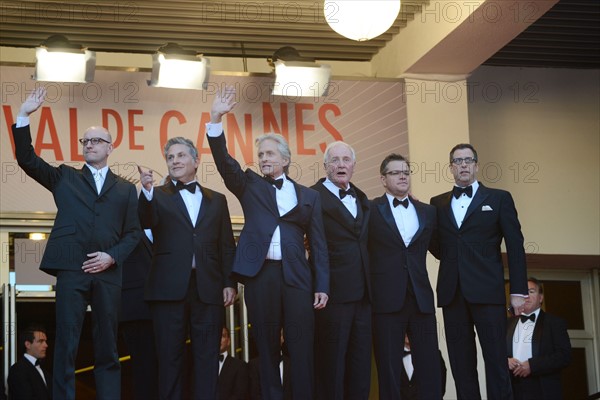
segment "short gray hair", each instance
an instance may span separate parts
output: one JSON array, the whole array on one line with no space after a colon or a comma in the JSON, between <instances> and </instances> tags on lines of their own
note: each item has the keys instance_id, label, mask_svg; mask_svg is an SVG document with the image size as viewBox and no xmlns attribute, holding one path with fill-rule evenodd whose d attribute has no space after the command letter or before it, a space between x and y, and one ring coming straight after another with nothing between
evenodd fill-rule
<instances>
[{"instance_id":1,"label":"short gray hair","mask_svg":"<svg viewBox=\"0 0 600 400\"><path fill-rule=\"evenodd\" d=\"M356 160L356 156L355 151L352 146L345 142L341 141L334 141L329 144L326 148L324 154L324 163L327 163L327 161L329 157L329 153L333 147L337 146L338 145L342 145L346 147L346 148L350 150L352 158L352 161L355 162Z\"/></svg>"},{"instance_id":2,"label":"short gray hair","mask_svg":"<svg viewBox=\"0 0 600 400\"><path fill-rule=\"evenodd\" d=\"M274 133L268 133L258 136L255 141L255 145L257 148L266 140L271 140L277 143L277 147L283 158L288 160L291 164L291 152L288 144L286 140L282 135ZM287 174L289 165L283 168L285 173Z\"/></svg>"},{"instance_id":3,"label":"short gray hair","mask_svg":"<svg viewBox=\"0 0 600 400\"><path fill-rule=\"evenodd\" d=\"M186 138L182 137L175 137L168 140L164 147L164 151L163 151L165 159L167 158L167 154L171 146L178 144L181 144L187 146L190 154L194 159L198 159L198 151L192 141Z\"/></svg>"}]
</instances>

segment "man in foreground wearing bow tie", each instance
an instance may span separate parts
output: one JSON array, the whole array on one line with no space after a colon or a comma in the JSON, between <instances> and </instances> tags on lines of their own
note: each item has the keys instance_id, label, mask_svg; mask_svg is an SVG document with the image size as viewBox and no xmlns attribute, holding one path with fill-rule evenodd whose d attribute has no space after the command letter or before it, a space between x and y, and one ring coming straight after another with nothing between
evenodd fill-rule
<instances>
[{"instance_id":1,"label":"man in foreground wearing bow tie","mask_svg":"<svg viewBox=\"0 0 600 400\"><path fill-rule=\"evenodd\" d=\"M508 191L487 188L477 181L478 161L477 153L471 144L458 144L450 151L450 168L455 180L455 189L431 198L431 204L437 208L438 229L430 250L440 261L437 288L438 306L443 308L446 339L451 367L459 399L480 399L474 326L484 355L488 400L511 399L510 376L506 363L506 347L504 343L506 328L506 318L504 282L504 271L501 252L501 243L504 238L507 251L510 284L511 302L516 314L520 315L527 293L527 278L523 236L513 200Z\"/></svg>"},{"instance_id":2,"label":"man in foreground wearing bow tie","mask_svg":"<svg viewBox=\"0 0 600 400\"><path fill-rule=\"evenodd\" d=\"M153 230L153 258L145 289L145 300L149 301L153 322L159 368L159 396L161 400L181 400L183 396L183 355L188 332L191 340L193 370L193 399L216 399L219 363L218 358L221 333L224 322L225 307L233 304L236 293L235 284L229 279L235 251L235 246L228 207L225 196L200 185L195 178L199 163L198 152L192 141L181 136L167 140L164 151L170 179L164 185L154 187L152 171L146 171L139 167L142 190L139 199L138 211L143 228Z\"/></svg>"},{"instance_id":3,"label":"man in foreground wearing bow tie","mask_svg":"<svg viewBox=\"0 0 600 400\"><path fill-rule=\"evenodd\" d=\"M121 302L122 264L140 240L140 230L137 215L137 193L134 185L113 173L108 166L108 158L113 150L112 137L105 128L96 126L88 128L80 140L85 164L80 170L61 163L57 168L51 165L35 154L30 129L30 115L40 108L45 98L46 90L41 87L33 91L20 108L16 123L12 128L18 165L31 177L52 193L57 209L56 218L40 266L41 270L56 277L56 330L53 375L53 397L58 400L70 400L75 398L75 361L87 307L92 306L92 328L94 343L94 371L97 399L118 400L121 395L121 376L117 345L118 312Z\"/></svg>"},{"instance_id":4,"label":"man in foreground wearing bow tie","mask_svg":"<svg viewBox=\"0 0 600 400\"><path fill-rule=\"evenodd\" d=\"M571 348L566 321L549 313L544 312L541 308L544 297L542 283L531 276L528 281L529 295L523 306L522 315L509 319L506 338L508 357L508 366L511 373L513 391L515 400L559 400L563 398L561 383L561 371L570 364Z\"/></svg>"},{"instance_id":5,"label":"man in foreground wearing bow tie","mask_svg":"<svg viewBox=\"0 0 600 400\"><path fill-rule=\"evenodd\" d=\"M41 327L37 327L32 325L24 329L19 335L19 342L25 349L23 357L10 367L8 378L8 391L10 400L52 400L52 378L48 371L40 365L40 361L46 357L46 353L48 346L45 329Z\"/></svg>"},{"instance_id":6,"label":"man in foreground wearing bow tie","mask_svg":"<svg viewBox=\"0 0 600 400\"><path fill-rule=\"evenodd\" d=\"M442 398L442 389L440 363L435 362L439 357L437 327L433 292L426 269L426 257L431 238L436 226L436 208L409 197L410 185L410 168L407 159L397 154L391 154L382 161L380 168L381 181L387 193L371 201L368 248L370 256L373 320L373 343L378 373L379 389L379 399L384 400L401 399L401 377L403 366L404 337L407 333L412 347L412 361L415 371L419 376L418 391L422 399L438 400Z\"/></svg>"},{"instance_id":7,"label":"man in foreground wearing bow tie","mask_svg":"<svg viewBox=\"0 0 600 400\"><path fill-rule=\"evenodd\" d=\"M256 139L258 162L263 178L251 169L243 170L238 162L228 154L221 118L235 107L235 91L229 87L222 93L217 93L211 109L211 122L207 124L208 141L218 170L228 188L239 200L243 209L245 221L239 240L233 270L234 277L245 285L245 299L260 360L260 378L262 399L283 399L283 391L278 367L280 351L280 331L282 327L290 356L293 399L311 400L314 395L314 357L313 353L314 331L314 309L323 309L327 304L329 288L329 265L322 218L320 197L318 193L291 180L287 175L291 157L289 147L283 136L276 134L265 134ZM305 234L310 248L311 260L306 259L304 241Z\"/></svg>"},{"instance_id":8,"label":"man in foreground wearing bow tie","mask_svg":"<svg viewBox=\"0 0 600 400\"><path fill-rule=\"evenodd\" d=\"M316 398L326 400L358 399L367 400L369 395L371 374L371 321L369 256L367 248L369 212L369 203L365 194L350 182L356 162L355 151L349 144L339 141L329 143L324 154L324 165L327 177L319 180L312 188L320 192L325 233L329 253L330 275L330 297L326 308L316 312L315 348L316 382Z\"/></svg>"}]
</instances>

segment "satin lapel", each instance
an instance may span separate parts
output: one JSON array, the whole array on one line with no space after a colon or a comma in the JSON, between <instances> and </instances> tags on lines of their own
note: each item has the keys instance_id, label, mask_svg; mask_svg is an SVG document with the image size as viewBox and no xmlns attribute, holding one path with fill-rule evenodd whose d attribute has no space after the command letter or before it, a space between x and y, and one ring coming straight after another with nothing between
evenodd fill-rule
<instances>
[{"instance_id":1,"label":"satin lapel","mask_svg":"<svg viewBox=\"0 0 600 400\"><path fill-rule=\"evenodd\" d=\"M506 343L507 349L507 353L509 357L513 357L513 347L512 345L514 337L514 331L515 331L518 320L518 318L510 318L508 321L507 328Z\"/></svg>"},{"instance_id":2,"label":"satin lapel","mask_svg":"<svg viewBox=\"0 0 600 400\"><path fill-rule=\"evenodd\" d=\"M171 193L171 198L180 212L182 212L184 216L186 221L188 221L192 226L192 222L191 220L184 201L182 197L179 192L170 180L167 189Z\"/></svg>"},{"instance_id":3,"label":"satin lapel","mask_svg":"<svg viewBox=\"0 0 600 400\"><path fill-rule=\"evenodd\" d=\"M84 164L82 168L82 174L85 180L93 190L95 194L96 192L97 194L97 190L95 182L92 173L88 167Z\"/></svg>"},{"instance_id":4,"label":"satin lapel","mask_svg":"<svg viewBox=\"0 0 600 400\"><path fill-rule=\"evenodd\" d=\"M489 192L487 190L484 186L480 184L478 189L473 198L468 208L463 221L463 226L467 222L468 218L474 213L474 211L478 209L485 199L489 196Z\"/></svg>"},{"instance_id":5,"label":"satin lapel","mask_svg":"<svg viewBox=\"0 0 600 400\"><path fill-rule=\"evenodd\" d=\"M201 220L203 219L207 212L207 209L211 207L210 206L212 201L212 194L210 193L202 187L199 188L202 192L202 200L198 214L195 226L196 228L198 227Z\"/></svg>"},{"instance_id":6,"label":"satin lapel","mask_svg":"<svg viewBox=\"0 0 600 400\"><path fill-rule=\"evenodd\" d=\"M28 366L27 368L31 370L31 375L35 376L36 378L34 379L38 380L39 384L42 385L47 388L47 384L46 383L35 366L28 360L25 359L26 365ZM47 380L48 379L48 375L47 371L43 367L42 370L44 372L44 376Z\"/></svg>"},{"instance_id":7,"label":"satin lapel","mask_svg":"<svg viewBox=\"0 0 600 400\"><path fill-rule=\"evenodd\" d=\"M448 192L445 197L443 207L442 206L443 213L449 220L452 225L457 231L459 228L456 222L456 219L452 211L451 204L452 196L452 192Z\"/></svg>"},{"instance_id":8,"label":"satin lapel","mask_svg":"<svg viewBox=\"0 0 600 400\"><path fill-rule=\"evenodd\" d=\"M404 241L398 229L389 204L387 198L384 194L383 197L377 198L377 207L386 222L390 227L395 234L397 238L404 247Z\"/></svg>"},{"instance_id":9,"label":"satin lapel","mask_svg":"<svg viewBox=\"0 0 600 400\"><path fill-rule=\"evenodd\" d=\"M538 357L540 352L540 348L545 319L545 314L543 310L540 310L537 321L535 324L532 340L532 357Z\"/></svg>"},{"instance_id":10,"label":"satin lapel","mask_svg":"<svg viewBox=\"0 0 600 400\"><path fill-rule=\"evenodd\" d=\"M422 204L416 201L412 201L412 202L415 207L418 219L419 225L418 229L412 239L410 244L415 243L418 239L421 233L423 232L425 224L425 209Z\"/></svg>"},{"instance_id":11,"label":"satin lapel","mask_svg":"<svg viewBox=\"0 0 600 400\"><path fill-rule=\"evenodd\" d=\"M361 217L358 213L357 215L357 219L359 216L362 218L361 223L361 230L360 228L361 235L365 233L368 229L368 223L365 223L365 217L369 212L369 201L365 194L361 194L363 193L357 191L358 195L357 201L357 205L361 212L362 212L362 216ZM355 190L357 190L356 187Z\"/></svg>"},{"instance_id":12,"label":"satin lapel","mask_svg":"<svg viewBox=\"0 0 600 400\"><path fill-rule=\"evenodd\" d=\"M279 213L276 198L276 188L265 180L263 176L259 178L263 181L260 184L264 185L266 187L269 194L267 197L268 207L273 210L278 217Z\"/></svg>"},{"instance_id":13,"label":"satin lapel","mask_svg":"<svg viewBox=\"0 0 600 400\"><path fill-rule=\"evenodd\" d=\"M321 185L319 191L323 193L322 200L322 211L329 214L342 226L350 232L354 233L354 228L355 220L341 200L330 191L325 186Z\"/></svg>"},{"instance_id":14,"label":"satin lapel","mask_svg":"<svg viewBox=\"0 0 600 400\"><path fill-rule=\"evenodd\" d=\"M100 193L99 196L101 196L107 192L110 188L116 184L116 177L114 173L109 169L105 178L105 180ZM94 188L95 186L95 182L93 182Z\"/></svg>"}]
</instances>

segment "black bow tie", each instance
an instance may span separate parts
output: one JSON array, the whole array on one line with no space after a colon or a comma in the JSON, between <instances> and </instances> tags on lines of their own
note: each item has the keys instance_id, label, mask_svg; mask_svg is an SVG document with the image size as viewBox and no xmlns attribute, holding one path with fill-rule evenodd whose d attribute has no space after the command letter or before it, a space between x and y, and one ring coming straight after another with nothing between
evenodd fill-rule
<instances>
[{"instance_id":1,"label":"black bow tie","mask_svg":"<svg viewBox=\"0 0 600 400\"><path fill-rule=\"evenodd\" d=\"M282 188L283 182L283 178L276 179L272 179L274 178L268 176L264 176L264 179L272 185L274 185L278 190Z\"/></svg>"},{"instance_id":2,"label":"black bow tie","mask_svg":"<svg viewBox=\"0 0 600 400\"><path fill-rule=\"evenodd\" d=\"M453 189L453 194L456 199L457 199L464 193L469 197L471 198L473 193L473 189L471 185L468 186L463 188L456 186Z\"/></svg>"},{"instance_id":3,"label":"black bow tie","mask_svg":"<svg viewBox=\"0 0 600 400\"><path fill-rule=\"evenodd\" d=\"M342 199L348 195L352 196L352 197L356 198L356 193L354 189L353 188L349 188L348 190L339 189L339 195L340 199Z\"/></svg>"},{"instance_id":4,"label":"black bow tie","mask_svg":"<svg viewBox=\"0 0 600 400\"><path fill-rule=\"evenodd\" d=\"M35 364L36 368L38 366L40 366L40 360L38 359L36 359Z\"/></svg>"},{"instance_id":5,"label":"black bow tie","mask_svg":"<svg viewBox=\"0 0 600 400\"><path fill-rule=\"evenodd\" d=\"M219 357L219 361L222 362L223 362L225 357L224 354L220 354Z\"/></svg>"},{"instance_id":6,"label":"black bow tie","mask_svg":"<svg viewBox=\"0 0 600 400\"><path fill-rule=\"evenodd\" d=\"M394 198L393 203L394 208L398 206L398 205L402 205L404 208L408 208L409 203L408 198L405 198L405 199L401 201L396 198Z\"/></svg>"},{"instance_id":7,"label":"black bow tie","mask_svg":"<svg viewBox=\"0 0 600 400\"><path fill-rule=\"evenodd\" d=\"M195 193L196 186L199 184L195 181L188 184L184 184L180 181L177 181L176 186L177 189L181 191L182 190L186 189L187 190L191 193Z\"/></svg>"},{"instance_id":8,"label":"black bow tie","mask_svg":"<svg viewBox=\"0 0 600 400\"><path fill-rule=\"evenodd\" d=\"M405 357L411 354L410 350L403 350L403 357Z\"/></svg>"},{"instance_id":9,"label":"black bow tie","mask_svg":"<svg viewBox=\"0 0 600 400\"><path fill-rule=\"evenodd\" d=\"M520 317L521 322L524 323L528 321L529 320L533 322L535 322L535 314L532 314L528 316L522 315Z\"/></svg>"}]
</instances>

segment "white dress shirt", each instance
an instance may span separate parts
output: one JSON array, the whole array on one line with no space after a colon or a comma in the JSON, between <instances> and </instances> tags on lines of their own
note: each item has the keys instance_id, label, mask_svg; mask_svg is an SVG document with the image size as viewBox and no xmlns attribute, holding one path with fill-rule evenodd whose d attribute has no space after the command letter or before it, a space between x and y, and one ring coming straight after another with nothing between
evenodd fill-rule
<instances>
[{"instance_id":1,"label":"white dress shirt","mask_svg":"<svg viewBox=\"0 0 600 400\"><path fill-rule=\"evenodd\" d=\"M539 308L532 313L535 314L535 322L528 320L525 323L521 322L520 317L515 328L512 345L513 347L513 358L515 358L522 362L529 360L532 356L532 342L534 329L539 317L540 310ZM531 314L522 314L528 316Z\"/></svg>"},{"instance_id":2,"label":"white dress shirt","mask_svg":"<svg viewBox=\"0 0 600 400\"><path fill-rule=\"evenodd\" d=\"M108 171L108 166L104 166L103 168L99 169L97 169L90 165L86 163L85 165L88 167L92 174L96 185L97 193L100 194L102 188Z\"/></svg>"},{"instance_id":3,"label":"white dress shirt","mask_svg":"<svg viewBox=\"0 0 600 400\"><path fill-rule=\"evenodd\" d=\"M403 362L404 368L409 380L410 381L414 372L414 367L412 363L412 354L408 354L403 357ZM404 350L410 352L410 349L405 347Z\"/></svg>"},{"instance_id":4,"label":"white dress shirt","mask_svg":"<svg viewBox=\"0 0 600 400\"><path fill-rule=\"evenodd\" d=\"M276 200L280 217L284 215L292 209L298 204L295 188L292 182L287 179L285 174L275 178L276 179L283 178L283 184L281 189L276 189ZM267 254L266 259L273 260L282 260L281 240L280 229L278 225L274 230ZM207 123L206 126L207 135L210 137L218 137L223 134L223 130L222 123Z\"/></svg>"},{"instance_id":5,"label":"white dress shirt","mask_svg":"<svg viewBox=\"0 0 600 400\"><path fill-rule=\"evenodd\" d=\"M323 183L323 184L329 191L339 198L346 208L355 219L357 215L357 199L353 196L347 195L342 199L339 195L340 188L328 179L327 177ZM351 189L349 184L344 190Z\"/></svg>"},{"instance_id":6,"label":"white dress shirt","mask_svg":"<svg viewBox=\"0 0 600 400\"><path fill-rule=\"evenodd\" d=\"M228 355L228 351L224 351L224 352L219 354L223 355L223 360L219 360L219 369L218 374L220 375L222 368L226 359L227 359Z\"/></svg>"},{"instance_id":7,"label":"white dress shirt","mask_svg":"<svg viewBox=\"0 0 600 400\"><path fill-rule=\"evenodd\" d=\"M419 223L415 207L409 199L408 207L400 206L394 207L393 202L395 197L388 193L385 193L389 202L396 225L401 235L406 247L408 247L419 227ZM408 199L408 195L403 198L397 200L403 201L404 199Z\"/></svg>"},{"instance_id":8,"label":"white dress shirt","mask_svg":"<svg viewBox=\"0 0 600 400\"><path fill-rule=\"evenodd\" d=\"M457 200L452 194L451 206L452 211L456 221L458 227L460 228L463 222L468 208L478 189L479 185L478 181L475 181L471 184L472 188L472 197L467 196L464 192Z\"/></svg>"}]
</instances>

